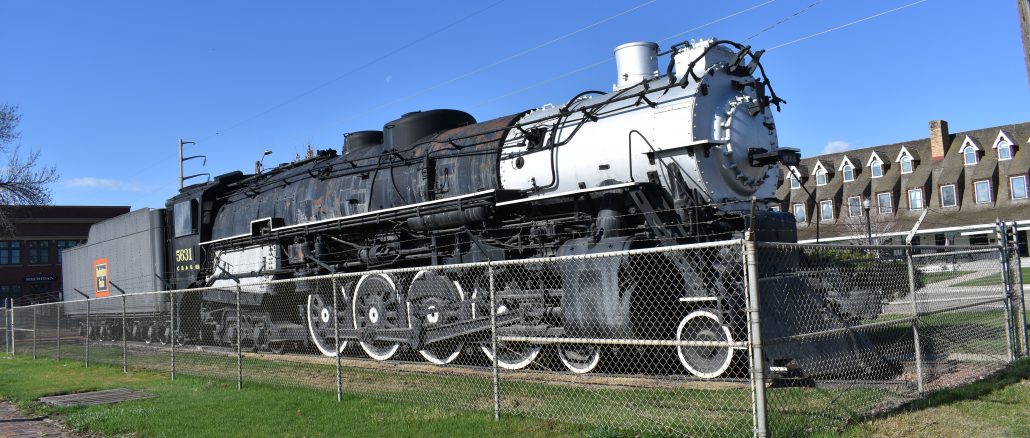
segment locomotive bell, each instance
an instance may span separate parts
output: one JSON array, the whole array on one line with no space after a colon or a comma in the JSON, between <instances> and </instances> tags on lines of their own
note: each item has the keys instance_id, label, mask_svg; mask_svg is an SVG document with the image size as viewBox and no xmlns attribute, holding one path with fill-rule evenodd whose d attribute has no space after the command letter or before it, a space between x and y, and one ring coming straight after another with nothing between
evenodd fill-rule
<instances>
[{"instance_id":1,"label":"locomotive bell","mask_svg":"<svg viewBox=\"0 0 1030 438\"><path fill-rule=\"evenodd\" d=\"M613 87L613 92L639 84L644 81L658 77L658 44L653 42L631 42L619 46L614 49L618 74L617 80Z\"/></svg>"}]
</instances>

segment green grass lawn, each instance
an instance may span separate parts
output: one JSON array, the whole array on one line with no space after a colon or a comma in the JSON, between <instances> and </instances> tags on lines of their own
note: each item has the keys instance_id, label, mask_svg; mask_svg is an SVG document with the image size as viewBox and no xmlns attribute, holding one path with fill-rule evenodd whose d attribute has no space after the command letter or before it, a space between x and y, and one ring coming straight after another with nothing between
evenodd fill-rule
<instances>
[{"instance_id":1,"label":"green grass lawn","mask_svg":"<svg viewBox=\"0 0 1030 438\"><path fill-rule=\"evenodd\" d=\"M973 273L975 271L941 271L937 272L921 273L923 284L927 285L939 282L945 281L965 275Z\"/></svg>"},{"instance_id":2,"label":"green grass lawn","mask_svg":"<svg viewBox=\"0 0 1030 438\"><path fill-rule=\"evenodd\" d=\"M68 426L84 432L106 435L169 436L497 436L635 436L637 432L510 415L495 423L489 410L468 410L345 394L342 404L336 402L333 392L251 383L238 392L233 381L187 376L170 381L166 374L143 371L124 373L118 368L106 366L83 367L80 363L6 357L0 358L0 395L37 415L59 415ZM799 388L775 388L770 403L789 400L791 405L770 409L772 428L779 436L820 435L829 431L846 436L1028 436L1030 430L1030 375L1030 359L1023 359L996 377L961 387L937 392L887 416L864 422L854 422L844 429L826 429L807 420L815 406L826 419L861 414L864 408L855 402L869 398L874 393L860 390L837 392ZM126 386L155 394L157 398L90 407L49 408L33 401L43 396ZM719 434L749 435L749 429L729 428L709 431ZM703 421L719 422L720 410L705 411ZM645 411L658 416L665 407L647 405ZM791 417L789 410L804 412L804 416ZM608 402L633 402L629 397ZM830 410L827 402L836 402Z\"/></svg>"},{"instance_id":3,"label":"green grass lawn","mask_svg":"<svg viewBox=\"0 0 1030 438\"><path fill-rule=\"evenodd\" d=\"M926 399L914 402L905 409L888 416L864 422L851 427L842 435L848 437L891 436L920 437L1020 436L1030 436L1030 379L1030 359L1025 358L1016 362L1004 372L994 377L956 388L931 393Z\"/></svg>"},{"instance_id":4,"label":"green grass lawn","mask_svg":"<svg viewBox=\"0 0 1030 438\"><path fill-rule=\"evenodd\" d=\"M992 274L962 282L952 285L952 287L972 287L979 286L998 285L1002 284L1001 273L997 272ZM1022 267L1021 271L1024 282L1030 281L1030 267Z\"/></svg>"},{"instance_id":5,"label":"green grass lawn","mask_svg":"<svg viewBox=\"0 0 1030 438\"><path fill-rule=\"evenodd\" d=\"M68 426L80 431L110 435L135 433L140 436L408 436L474 436L493 435L516 436L544 436L596 434L600 430L550 421L534 420L513 416L494 423L491 412L456 410L444 406L388 401L346 394L342 403L337 403L333 392L305 389L293 389L263 384L250 384L242 391L237 391L235 381L183 376L172 383L165 374L143 371L124 373L117 367L93 366L86 370L80 363L5 357L0 360L0 395L41 416L60 414ZM64 408L45 407L33 401L42 396L113 388L117 387L133 388L156 394L157 398L90 407Z\"/></svg>"},{"instance_id":6,"label":"green grass lawn","mask_svg":"<svg viewBox=\"0 0 1030 438\"><path fill-rule=\"evenodd\" d=\"M670 381L643 379L640 386L574 384L575 376L560 373L552 384L520 379L518 372L501 374L502 422L493 422L491 380L488 373L433 373L399 370L389 366L344 368L344 401L336 402L334 361L324 358L311 363L282 362L253 357L244 358L244 390L236 391L236 358L181 350L177 353L178 380L168 380L168 356L160 351L140 351L130 348L129 373L122 373L120 343L92 344L89 369L83 367L84 346L71 343L62 345L62 362L51 360L57 350L53 344L37 344L38 361L29 358L30 349L20 342L18 357L0 356L0 395L40 414L61 416L71 428L101 435L180 436L272 435L276 436L407 435L448 436L518 435L531 436L598 436L751 435L750 389L746 385L662 386ZM860 384L822 387L773 387L768 390L770 427L777 436L816 436L827 433L845 433L850 436L889 435L900 429L910 434L941 435L956 431L989 431L991 435L1028 435L1019 418L1030 418L1030 360L1024 359L1000 376L964 387L938 392L898 413L893 409L911 401L912 389ZM1005 344L1001 311L952 313L927 316L919 322L928 359L933 360L939 341L944 351L1004 357ZM157 398L89 408L49 408L33 402L41 396L128 386L156 394ZM868 332L870 339L886 348L908 342L912 327L901 321ZM895 412L889 416L863 423L869 412ZM962 421L953 430L946 423L950 417Z\"/></svg>"}]
</instances>

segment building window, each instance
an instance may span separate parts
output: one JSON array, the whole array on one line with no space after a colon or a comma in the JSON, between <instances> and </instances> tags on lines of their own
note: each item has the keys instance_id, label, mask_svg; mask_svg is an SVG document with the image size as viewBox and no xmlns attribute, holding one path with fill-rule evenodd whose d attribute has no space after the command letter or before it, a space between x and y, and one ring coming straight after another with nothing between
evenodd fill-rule
<instances>
[{"instance_id":1,"label":"building window","mask_svg":"<svg viewBox=\"0 0 1030 438\"><path fill-rule=\"evenodd\" d=\"M872 178L879 178L883 176L883 166L881 161L877 160L873 161L870 167L871 175Z\"/></svg>"},{"instance_id":2,"label":"building window","mask_svg":"<svg viewBox=\"0 0 1030 438\"><path fill-rule=\"evenodd\" d=\"M21 263L20 257L21 253L21 241L0 241L0 265L20 265Z\"/></svg>"},{"instance_id":3,"label":"building window","mask_svg":"<svg viewBox=\"0 0 1030 438\"><path fill-rule=\"evenodd\" d=\"M1009 178L1011 197L1012 200L1021 199L1028 199L1028 183L1026 174L1019 176L1013 176Z\"/></svg>"},{"instance_id":4,"label":"building window","mask_svg":"<svg viewBox=\"0 0 1030 438\"><path fill-rule=\"evenodd\" d=\"M793 205L793 212L795 216L797 222L806 222L806 213L805 209L804 204L798 203Z\"/></svg>"},{"instance_id":5,"label":"building window","mask_svg":"<svg viewBox=\"0 0 1030 438\"><path fill-rule=\"evenodd\" d=\"M998 154L998 160L1001 161L1008 160L1012 159L1012 144L1007 142L1003 141L997 144Z\"/></svg>"},{"instance_id":6,"label":"building window","mask_svg":"<svg viewBox=\"0 0 1030 438\"><path fill-rule=\"evenodd\" d=\"M21 285L0 285L0 297L5 298L17 298L20 294Z\"/></svg>"},{"instance_id":7,"label":"building window","mask_svg":"<svg viewBox=\"0 0 1030 438\"><path fill-rule=\"evenodd\" d=\"M850 182L854 180L854 167L850 165L845 165L842 170L843 174L843 178L845 182Z\"/></svg>"},{"instance_id":8,"label":"building window","mask_svg":"<svg viewBox=\"0 0 1030 438\"><path fill-rule=\"evenodd\" d=\"M30 240L28 243L28 264L50 264L50 240Z\"/></svg>"},{"instance_id":9,"label":"building window","mask_svg":"<svg viewBox=\"0 0 1030 438\"><path fill-rule=\"evenodd\" d=\"M57 256L57 264L62 264L62 251L65 249L71 248L78 245L78 240L56 240Z\"/></svg>"},{"instance_id":10,"label":"building window","mask_svg":"<svg viewBox=\"0 0 1030 438\"><path fill-rule=\"evenodd\" d=\"M919 187L914 189L909 189L908 194L909 210L920 210L924 208L923 199L923 191Z\"/></svg>"},{"instance_id":11,"label":"building window","mask_svg":"<svg viewBox=\"0 0 1030 438\"><path fill-rule=\"evenodd\" d=\"M833 221L833 205L832 200L824 200L820 202L820 220L825 221Z\"/></svg>"},{"instance_id":12,"label":"building window","mask_svg":"<svg viewBox=\"0 0 1030 438\"><path fill-rule=\"evenodd\" d=\"M901 174L908 174L913 172L913 159L908 156L904 156L901 161Z\"/></svg>"},{"instance_id":13,"label":"building window","mask_svg":"<svg viewBox=\"0 0 1030 438\"><path fill-rule=\"evenodd\" d=\"M940 186L941 206L944 207L957 207L957 198L956 187L953 183L949 185Z\"/></svg>"},{"instance_id":14,"label":"building window","mask_svg":"<svg viewBox=\"0 0 1030 438\"><path fill-rule=\"evenodd\" d=\"M974 182L974 196L976 204L988 204L992 202L991 193L991 188L989 180L983 180Z\"/></svg>"},{"instance_id":15,"label":"building window","mask_svg":"<svg viewBox=\"0 0 1030 438\"><path fill-rule=\"evenodd\" d=\"M822 170L821 170L817 172L816 176L816 180L817 186L823 186L827 184L827 175L826 171Z\"/></svg>"},{"instance_id":16,"label":"building window","mask_svg":"<svg viewBox=\"0 0 1030 438\"><path fill-rule=\"evenodd\" d=\"M857 217L861 216L862 206L861 196L853 196L848 198L848 209L849 217Z\"/></svg>"},{"instance_id":17,"label":"building window","mask_svg":"<svg viewBox=\"0 0 1030 438\"><path fill-rule=\"evenodd\" d=\"M892 202L892 198L889 192L877 193L878 211L881 214L889 214L893 212Z\"/></svg>"},{"instance_id":18,"label":"building window","mask_svg":"<svg viewBox=\"0 0 1030 438\"><path fill-rule=\"evenodd\" d=\"M801 187L800 181L796 175L792 173L789 178L790 182L790 185L791 189L796 189Z\"/></svg>"},{"instance_id":19,"label":"building window","mask_svg":"<svg viewBox=\"0 0 1030 438\"><path fill-rule=\"evenodd\" d=\"M977 149L972 146L966 146L962 151L964 162L964 164L968 166L977 164L978 160Z\"/></svg>"}]
</instances>

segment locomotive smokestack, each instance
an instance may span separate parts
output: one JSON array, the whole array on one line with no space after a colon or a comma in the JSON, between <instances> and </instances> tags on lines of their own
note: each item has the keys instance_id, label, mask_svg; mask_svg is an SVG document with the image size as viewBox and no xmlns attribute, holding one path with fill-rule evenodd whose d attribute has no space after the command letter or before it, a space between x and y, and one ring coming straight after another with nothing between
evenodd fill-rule
<instances>
[{"instance_id":1,"label":"locomotive smokestack","mask_svg":"<svg viewBox=\"0 0 1030 438\"><path fill-rule=\"evenodd\" d=\"M617 80L613 87L614 91L634 86L645 80L653 79L658 76L658 44L651 42L633 42L618 46L614 50L618 74Z\"/></svg>"}]
</instances>

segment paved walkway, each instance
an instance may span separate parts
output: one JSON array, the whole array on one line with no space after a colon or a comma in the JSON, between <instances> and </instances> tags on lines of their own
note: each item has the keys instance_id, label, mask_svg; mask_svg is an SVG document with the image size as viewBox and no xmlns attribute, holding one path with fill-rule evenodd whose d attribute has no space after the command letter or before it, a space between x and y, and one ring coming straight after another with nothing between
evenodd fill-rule
<instances>
[{"instance_id":1,"label":"paved walkway","mask_svg":"<svg viewBox=\"0 0 1030 438\"><path fill-rule=\"evenodd\" d=\"M23 415L13 406L5 402L0 402L0 438L56 437L75 437L80 436L63 429L53 421L43 417L28 417Z\"/></svg>"}]
</instances>

